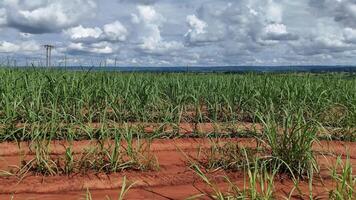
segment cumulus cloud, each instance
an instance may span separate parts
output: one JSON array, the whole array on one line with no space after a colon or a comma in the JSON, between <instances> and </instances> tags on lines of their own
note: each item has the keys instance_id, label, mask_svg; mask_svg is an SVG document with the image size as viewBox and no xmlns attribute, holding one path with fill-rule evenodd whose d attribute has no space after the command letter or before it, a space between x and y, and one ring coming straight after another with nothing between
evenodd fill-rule
<instances>
[{"instance_id":1,"label":"cumulus cloud","mask_svg":"<svg viewBox=\"0 0 356 200\"><path fill-rule=\"evenodd\" d=\"M84 43L70 43L67 48L66 51L72 54L74 54L79 55L84 53L87 54L87 53L92 54L110 54L114 51L110 43L106 42L99 42L97 43L86 44Z\"/></svg>"},{"instance_id":2,"label":"cumulus cloud","mask_svg":"<svg viewBox=\"0 0 356 200\"><path fill-rule=\"evenodd\" d=\"M272 0L268 0L268 2L266 12L266 16L267 20L273 23L281 23L283 18L283 9L281 5L276 3Z\"/></svg>"},{"instance_id":3,"label":"cumulus cloud","mask_svg":"<svg viewBox=\"0 0 356 200\"><path fill-rule=\"evenodd\" d=\"M104 30L105 38L111 41L125 41L127 37L128 33L128 31L119 21L115 21L115 22L108 24L104 25L103 30Z\"/></svg>"},{"instance_id":4,"label":"cumulus cloud","mask_svg":"<svg viewBox=\"0 0 356 200\"><path fill-rule=\"evenodd\" d=\"M138 4L149 5L154 3L158 1L159 0L118 0L119 3L125 3Z\"/></svg>"},{"instance_id":5,"label":"cumulus cloud","mask_svg":"<svg viewBox=\"0 0 356 200\"><path fill-rule=\"evenodd\" d=\"M299 36L289 33L287 30L286 26L283 24L278 24L272 23L274 24L269 24L263 29L262 38L264 40L272 40L276 41L285 40L297 40Z\"/></svg>"},{"instance_id":6,"label":"cumulus cloud","mask_svg":"<svg viewBox=\"0 0 356 200\"><path fill-rule=\"evenodd\" d=\"M105 24L102 29L98 27L84 27L81 25L74 27L68 29L64 31L64 34L68 36L71 40L71 42L68 46L68 48L63 50L73 54L78 54L82 53L83 54L87 53L92 54L112 54L117 47L115 46L117 42L123 42L126 40L128 33L127 29L118 21L114 21L113 23Z\"/></svg>"},{"instance_id":7,"label":"cumulus cloud","mask_svg":"<svg viewBox=\"0 0 356 200\"><path fill-rule=\"evenodd\" d=\"M40 50L41 48L41 47L36 41L30 40L32 41L25 41L20 44L21 51L30 52L35 52Z\"/></svg>"},{"instance_id":8,"label":"cumulus cloud","mask_svg":"<svg viewBox=\"0 0 356 200\"><path fill-rule=\"evenodd\" d=\"M6 41L0 41L0 52L3 53L11 53L16 52L20 50L20 46Z\"/></svg>"},{"instance_id":9,"label":"cumulus cloud","mask_svg":"<svg viewBox=\"0 0 356 200\"><path fill-rule=\"evenodd\" d=\"M99 28L98 27L92 28L86 28L81 25L79 25L79 26L71 28L63 32L67 35L73 40L76 41L83 41L93 39L97 39L102 35L103 31Z\"/></svg>"},{"instance_id":10,"label":"cumulus cloud","mask_svg":"<svg viewBox=\"0 0 356 200\"><path fill-rule=\"evenodd\" d=\"M343 31L343 35L345 40L345 42L352 43L356 43L356 29L354 29L347 27L349 28L345 28Z\"/></svg>"},{"instance_id":11,"label":"cumulus cloud","mask_svg":"<svg viewBox=\"0 0 356 200\"><path fill-rule=\"evenodd\" d=\"M271 0L262 2L244 0L237 2L224 4L219 2L213 2L202 5L197 11L197 15L188 15L186 21L189 29L185 35L188 45L203 45L218 44L233 48L227 51L229 55L233 52L240 52L257 51L263 48L262 46L258 47L260 45L270 44L268 45L278 44L278 42L293 40L298 39L298 36L287 31L287 27L283 22L283 7ZM233 49L236 47L243 47L248 49Z\"/></svg>"},{"instance_id":12,"label":"cumulus cloud","mask_svg":"<svg viewBox=\"0 0 356 200\"><path fill-rule=\"evenodd\" d=\"M356 27L356 2L353 0L309 0L309 5L311 5L315 10L316 11L316 15L333 18L336 22L341 23L347 26L354 27Z\"/></svg>"},{"instance_id":13,"label":"cumulus cloud","mask_svg":"<svg viewBox=\"0 0 356 200\"><path fill-rule=\"evenodd\" d=\"M350 50L355 49L355 47L343 41L343 38L336 35L324 35L320 36L305 38L301 41L297 43L292 46L296 53L307 56L311 55L328 54L338 53L343 52Z\"/></svg>"},{"instance_id":14,"label":"cumulus cloud","mask_svg":"<svg viewBox=\"0 0 356 200\"><path fill-rule=\"evenodd\" d=\"M132 21L135 25L135 31L137 34L138 45L138 49L146 53L160 54L164 53L168 53L169 51L181 49L184 45L180 42L174 41L168 41L164 40L161 36L161 32L160 28L166 20L160 13L157 13L155 9L151 6L145 6L141 5L137 7L138 14L132 14Z\"/></svg>"},{"instance_id":15,"label":"cumulus cloud","mask_svg":"<svg viewBox=\"0 0 356 200\"><path fill-rule=\"evenodd\" d=\"M114 42L125 41L128 34L127 30L119 21L115 21L115 22L103 25L103 31L101 28L97 27L84 27L81 25L74 27L68 29L64 31L64 34L68 36L72 41L83 42L89 42L108 41Z\"/></svg>"},{"instance_id":16,"label":"cumulus cloud","mask_svg":"<svg viewBox=\"0 0 356 200\"><path fill-rule=\"evenodd\" d=\"M185 36L188 42L188 43L192 44L193 43L205 42L210 41L206 31L206 27L208 26L206 22L197 18L195 15L188 15L186 19L189 29Z\"/></svg>"},{"instance_id":17,"label":"cumulus cloud","mask_svg":"<svg viewBox=\"0 0 356 200\"><path fill-rule=\"evenodd\" d=\"M31 51L35 57L39 53L35 51L37 45L42 52L44 50L37 43L54 43L60 55L65 52L68 56L75 55L76 61L86 61L83 57L97 54L112 60L117 59L119 64L146 65L224 65L277 63L284 64L289 63L298 64L316 63L328 60L327 64L340 62L351 63L356 55L356 0L301 0L295 1L273 0L241 0L237 1L227 0L197 0L193 1L155 0L120 0L110 1L88 0L58 0L54 1L46 0L0 0L0 30L1 52L23 52L28 56ZM36 42L31 45L30 41Z\"/></svg>"},{"instance_id":18,"label":"cumulus cloud","mask_svg":"<svg viewBox=\"0 0 356 200\"><path fill-rule=\"evenodd\" d=\"M92 12L96 7L95 1L89 0L62 0L50 1L46 0L30 1L7 0L0 2L0 6L6 9L6 20L5 24L10 27L15 28L25 33L31 33L35 34L46 33L59 32L63 29L77 24L83 19L92 16L96 12Z\"/></svg>"},{"instance_id":19,"label":"cumulus cloud","mask_svg":"<svg viewBox=\"0 0 356 200\"><path fill-rule=\"evenodd\" d=\"M203 21L199 19L194 15L188 15L186 19L187 22L190 28L188 32L190 33L191 32L195 32L197 34L202 34L206 32L205 29L207 26L206 22Z\"/></svg>"},{"instance_id":20,"label":"cumulus cloud","mask_svg":"<svg viewBox=\"0 0 356 200\"><path fill-rule=\"evenodd\" d=\"M33 41L27 41L14 43L6 41L0 41L0 53L18 53L20 52L25 53L38 51L40 50L40 46L37 42Z\"/></svg>"},{"instance_id":21,"label":"cumulus cloud","mask_svg":"<svg viewBox=\"0 0 356 200\"><path fill-rule=\"evenodd\" d=\"M0 26L2 26L6 24L7 22L7 17L6 10L4 8L0 8Z\"/></svg>"}]
</instances>

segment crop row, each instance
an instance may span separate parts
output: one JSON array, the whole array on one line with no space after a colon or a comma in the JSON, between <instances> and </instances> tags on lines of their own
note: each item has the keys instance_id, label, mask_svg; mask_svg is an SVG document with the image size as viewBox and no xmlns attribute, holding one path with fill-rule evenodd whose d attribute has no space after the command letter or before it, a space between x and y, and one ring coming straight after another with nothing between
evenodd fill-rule
<instances>
[{"instance_id":1,"label":"crop row","mask_svg":"<svg viewBox=\"0 0 356 200\"><path fill-rule=\"evenodd\" d=\"M213 199L239 199L243 198L260 199L276 199L274 181L280 177L285 176L294 182L295 188L290 192L289 199L294 190L299 190L298 184L307 180L310 185L309 192L309 197L313 199L313 181L315 177L320 176L320 170L312 144L318 143L317 132L314 122L308 122L302 115L285 113L282 119L282 128L274 115L258 116L262 124L263 129L260 135L256 136L256 146L252 147L241 146L235 142L229 142L221 145L212 141L211 147L202 151L198 149L198 157L186 156L187 163L208 186L212 189L213 193L202 193L198 198L205 195ZM85 149L80 153L74 154L71 146L65 147L65 155L54 155L50 150L49 141L45 138L33 138L30 147L35 156L31 159L27 159L26 156L22 156L21 165L14 167L10 170L2 170L0 176L16 177L20 180L30 174L52 176L58 175L85 174L89 172L110 174L127 170L158 170L159 163L150 150L150 142L143 143L130 132L115 134L112 141L108 143L106 138L98 139L96 144L90 148ZM331 177L336 186L329 194L329 199L353 199L356 195L355 188L356 182L349 156L345 161L339 157L335 167L331 169ZM221 190L205 173L205 168L207 172L221 169L232 172L237 171L245 172L248 186L240 190L228 177L224 178L230 185L231 191ZM299 192L302 198L306 198L305 193Z\"/></svg>"},{"instance_id":2,"label":"crop row","mask_svg":"<svg viewBox=\"0 0 356 200\"><path fill-rule=\"evenodd\" d=\"M299 112L309 121L319 121L323 126L340 127L354 127L356 119L356 78L349 74L252 74L168 74L132 73L129 74L112 72L72 72L57 70L30 70L0 69L0 123L5 125L21 123L72 123L143 122L163 123L200 122L235 122L239 121L258 122L257 114L272 114L281 119L284 111Z\"/></svg>"}]
</instances>

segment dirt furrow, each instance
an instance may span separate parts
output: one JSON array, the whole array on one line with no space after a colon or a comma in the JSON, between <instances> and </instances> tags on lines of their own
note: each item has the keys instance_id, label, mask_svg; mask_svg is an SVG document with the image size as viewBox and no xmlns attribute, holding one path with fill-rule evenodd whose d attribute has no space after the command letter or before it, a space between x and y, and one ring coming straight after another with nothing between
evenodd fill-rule
<instances>
[{"instance_id":1,"label":"dirt furrow","mask_svg":"<svg viewBox=\"0 0 356 200\"><path fill-rule=\"evenodd\" d=\"M160 139L152 141L150 146L153 153L157 158L161 168L157 171L140 172L138 171L127 171L110 175L93 173L85 175L61 176L52 176L46 177L29 175L19 182L18 178L12 177L0 177L0 195L1 199L6 197L10 198L11 194L15 194L15 199L38 197L35 199L56 199L64 194L72 194L67 199L80 199L87 188L92 192L94 197L103 195L105 193L114 197L118 194L122 183L122 179L125 175L130 181L136 181L135 187L129 194L129 198L142 199L164 199L168 197L172 199L182 199L182 197L188 197L199 192L194 185L199 185L204 189L203 182L199 178L189 167L186 156L196 156L199 148L209 148L212 142L207 139ZM317 159L321 167L323 177L328 175L329 169L335 162L335 155L346 154L356 155L356 144L352 143L334 142L329 142L323 141L314 145L314 150L318 152ZM15 143L2 143L0 146L0 166L3 168L11 164L15 164L20 162L19 153L24 151L28 153L29 148L27 143L20 143L21 149ZM234 142L238 142L243 146L248 146L252 147L256 145L255 140L251 139L221 139L219 143ZM51 148L55 154L63 154L68 143L63 141L52 141ZM291 189L292 184L291 180L279 181L276 185L277 190L280 195ZM323 186L320 181L316 180L314 192L325 196L325 185L333 186L331 182L326 178ZM93 144L93 141L77 141L72 143L74 151L78 153L85 148ZM243 188L244 180L244 174L241 172L228 174L235 182ZM221 177L225 172L220 171L209 176L220 177L217 182L222 183ZM301 183L301 186L307 193L308 183ZM351 157L352 164L356 165L356 159ZM176 192L182 190L182 193Z\"/></svg>"}]
</instances>

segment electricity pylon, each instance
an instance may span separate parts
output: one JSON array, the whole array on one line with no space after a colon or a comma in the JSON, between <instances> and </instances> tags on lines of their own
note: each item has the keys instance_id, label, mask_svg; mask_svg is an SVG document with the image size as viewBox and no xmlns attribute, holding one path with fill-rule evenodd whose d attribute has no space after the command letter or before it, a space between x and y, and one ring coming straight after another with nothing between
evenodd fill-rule
<instances>
[{"instance_id":1,"label":"electricity pylon","mask_svg":"<svg viewBox=\"0 0 356 200\"><path fill-rule=\"evenodd\" d=\"M53 45L44 45L44 47L46 50L46 67L50 67L51 65L51 52L54 47Z\"/></svg>"}]
</instances>

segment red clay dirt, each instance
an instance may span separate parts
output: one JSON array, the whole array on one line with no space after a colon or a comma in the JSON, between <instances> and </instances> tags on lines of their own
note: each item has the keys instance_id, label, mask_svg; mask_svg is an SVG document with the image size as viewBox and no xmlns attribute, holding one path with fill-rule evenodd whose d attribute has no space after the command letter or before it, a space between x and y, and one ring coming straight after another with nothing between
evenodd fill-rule
<instances>
[{"instance_id":1,"label":"red clay dirt","mask_svg":"<svg viewBox=\"0 0 356 200\"><path fill-rule=\"evenodd\" d=\"M116 128L120 129L129 128L135 130L142 130L146 133L152 133L156 132L165 133L173 133L171 132L176 131L180 134L202 133L206 133L206 134L215 132L222 133L229 133L233 130L236 132L241 132L252 131L261 132L262 128L261 124L251 123L246 122L228 123L224 123L220 122L216 123L181 123L177 124L165 123L149 123L137 122L121 123L109 122L107 123L94 123L72 124L61 123L55 126L60 128L68 127L76 129L86 128L95 129L99 129L103 127L108 128ZM19 123L11 125L18 129L26 129L39 128L49 126L53 126L53 124L37 124ZM3 129L9 126L9 125L0 124L0 129Z\"/></svg>"},{"instance_id":2,"label":"red clay dirt","mask_svg":"<svg viewBox=\"0 0 356 200\"><path fill-rule=\"evenodd\" d=\"M135 122L123 123L109 122L107 123L94 123L72 124L61 123L55 126L58 128L69 128L77 130L86 129L93 129L110 128L125 129L127 128L136 131L146 133L155 133L172 134L172 133L184 135L195 134L200 134L204 135L214 133L220 134L243 133L250 132L261 133L263 130L263 125L258 123L242 122L232 122L202 123L181 123L177 124L171 123L151 123ZM351 133L356 133L356 128L347 128L349 129L334 127L324 127L319 129L318 134L323 136L328 135L338 135L342 134L346 132ZM21 123L11 124L10 128L11 127L15 127L17 129L21 129L25 130L28 129L33 130L34 128L41 129L45 127L52 127L54 124L35 124ZM9 125L0 124L0 129L3 129L9 126Z\"/></svg>"},{"instance_id":3,"label":"red clay dirt","mask_svg":"<svg viewBox=\"0 0 356 200\"><path fill-rule=\"evenodd\" d=\"M53 200L64 199L83 199L87 189L89 189L94 199L105 199L106 194L115 200L119 194L123 176L127 176L127 179L132 182L136 182L135 186L130 190L126 199L184 199L202 192L198 190L206 190L208 189L202 181L189 167L188 157L196 158L198 149L204 149L209 148L211 144L208 139L157 139L152 142L151 147L153 154L157 157L160 167L158 171L139 172L137 171L126 171L121 173L111 174L97 174L65 176L51 176L47 177L30 175L20 181L15 177L0 177L0 199L21 199L49 199ZM328 169L335 165L335 155L356 155L356 143L338 142L327 142L323 141L319 144L315 144L313 148L317 153L317 159L320 165L323 182L315 178L314 183L313 194L323 199L327 197L329 189L333 187L333 183L330 179ZM19 153L33 155L30 151L27 143L0 143L0 169L7 169L11 165L19 165L20 159ZM244 185L244 174L241 172L234 173L230 172L225 172L221 171L209 173L209 176L215 180L218 185L227 188L221 176L226 174L242 189ZM288 179L276 180L276 192L278 199L287 196L293 187L292 181ZM51 149L54 154L63 154L68 143L61 141L55 141L51 143ZM78 153L83 149L91 145L93 141L79 141L73 143L73 152ZM232 141L237 142L243 146L255 146L255 140L251 139L229 139ZM308 190L308 183L304 182L299 185L303 192L307 194ZM354 166L356 165L356 157L351 156L351 161ZM228 139L219 140L220 143L228 142Z\"/></svg>"}]
</instances>

